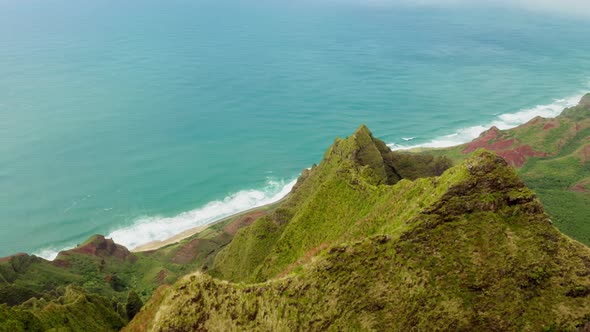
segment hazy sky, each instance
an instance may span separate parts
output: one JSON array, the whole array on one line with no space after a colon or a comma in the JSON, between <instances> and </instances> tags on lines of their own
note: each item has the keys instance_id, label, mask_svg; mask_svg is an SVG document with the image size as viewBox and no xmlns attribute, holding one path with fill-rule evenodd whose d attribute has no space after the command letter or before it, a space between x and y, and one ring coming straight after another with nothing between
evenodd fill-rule
<instances>
[{"instance_id":1,"label":"hazy sky","mask_svg":"<svg viewBox=\"0 0 590 332\"><path fill-rule=\"evenodd\" d=\"M466 7L494 7L518 9L564 15L586 16L590 16L590 0L370 0L368 2L386 4L401 4L411 6L426 6L447 7L451 6Z\"/></svg>"}]
</instances>

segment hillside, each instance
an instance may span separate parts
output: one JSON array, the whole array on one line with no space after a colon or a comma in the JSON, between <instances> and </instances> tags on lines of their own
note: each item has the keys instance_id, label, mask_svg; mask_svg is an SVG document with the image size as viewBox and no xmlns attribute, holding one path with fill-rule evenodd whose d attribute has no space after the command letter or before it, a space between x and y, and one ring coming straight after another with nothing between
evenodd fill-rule
<instances>
[{"instance_id":1,"label":"hillside","mask_svg":"<svg viewBox=\"0 0 590 332\"><path fill-rule=\"evenodd\" d=\"M428 155L445 155L458 162L466 158L478 148L483 148L493 151L505 159L513 166L529 188L536 192L557 227L566 234L590 246L590 94L586 94L580 101L579 105L565 110L555 118L545 118L537 117L525 124L509 130L500 130L494 127L483 133L478 139L466 144L450 148L427 150Z\"/></svg>"},{"instance_id":2,"label":"hillside","mask_svg":"<svg viewBox=\"0 0 590 332\"><path fill-rule=\"evenodd\" d=\"M287 200L271 214L256 221L253 225L240 231L229 245L216 258L211 275L234 281L263 281L279 274L286 274L332 242L363 237L381 231L400 233L404 227L403 221L411 217L419 207L431 201L443 193L440 189L430 188L423 192L427 178L412 182L408 178L416 178L416 173L406 174L406 170L422 169L422 177L440 174L451 164L446 158L431 159L426 165L420 156L411 156L400 164L388 147L381 141L375 138L365 126L361 126L349 139L338 139L326 153L322 162L301 176ZM391 186L399 182L399 187ZM418 164L423 167L411 167ZM396 220L392 223L389 218Z\"/></svg>"},{"instance_id":3,"label":"hillside","mask_svg":"<svg viewBox=\"0 0 590 332\"><path fill-rule=\"evenodd\" d=\"M184 278L172 287L163 288L124 330L128 331L253 330L265 331L374 330L476 330L507 331L571 330L590 322L590 249L564 236L554 227L534 193L526 187L506 161L489 152L479 150L441 175L408 180L396 166L395 154L380 148L381 143L363 126L355 134L344 140L338 139L325 155L321 163L302 175L289 198L273 212L238 232L233 241L217 255L211 274L197 273Z\"/></svg>"},{"instance_id":4,"label":"hillside","mask_svg":"<svg viewBox=\"0 0 590 332\"><path fill-rule=\"evenodd\" d=\"M55 260L51 262L38 257L22 254L0 259L0 331L12 332L19 331L44 331L50 329L66 328L70 331L118 331L133 316L126 308L131 293L135 293L146 302L158 287L172 284L180 277L211 264L218 251L230 241L239 229L252 223L254 219L263 215L273 207L266 207L230 218L215 224L200 233L175 244L153 251L132 253L126 248L98 234L71 250L61 252Z\"/></svg>"}]
</instances>

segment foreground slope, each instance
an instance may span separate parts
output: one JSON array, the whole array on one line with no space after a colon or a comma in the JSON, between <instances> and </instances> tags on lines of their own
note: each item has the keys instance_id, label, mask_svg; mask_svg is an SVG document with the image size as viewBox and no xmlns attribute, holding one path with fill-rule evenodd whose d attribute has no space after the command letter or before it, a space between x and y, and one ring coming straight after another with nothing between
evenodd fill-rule
<instances>
[{"instance_id":1,"label":"foreground slope","mask_svg":"<svg viewBox=\"0 0 590 332\"><path fill-rule=\"evenodd\" d=\"M256 330L263 331L322 330L452 330L526 331L569 330L584 326L590 319L590 249L566 237L553 227L541 204L505 160L490 152L478 151L462 163L446 171L442 176L389 182L386 173L376 171L387 158L373 158L371 164L356 158L364 147L365 134L362 128L350 138L338 141L327 153L322 163L303 175L291 196L272 216L260 219L237 235L229 246L217 256L214 275L225 279L255 283L234 283L214 278L204 273L196 273L161 291L127 327L126 331L184 331L199 330L222 331ZM231 268L230 264L239 264L246 272Z\"/></svg>"}]
</instances>

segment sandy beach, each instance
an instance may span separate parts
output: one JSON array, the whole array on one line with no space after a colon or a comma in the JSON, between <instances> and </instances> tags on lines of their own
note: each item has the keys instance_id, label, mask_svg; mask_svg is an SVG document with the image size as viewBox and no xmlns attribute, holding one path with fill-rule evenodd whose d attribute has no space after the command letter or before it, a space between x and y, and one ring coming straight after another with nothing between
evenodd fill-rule
<instances>
[{"instance_id":1,"label":"sandy beach","mask_svg":"<svg viewBox=\"0 0 590 332\"><path fill-rule=\"evenodd\" d=\"M198 226L185 231L178 234L165 240L161 241L153 241L137 247L130 251L134 252L140 252L147 251L156 250L170 244L173 244L179 242L184 239L188 238L208 228L211 224L206 225Z\"/></svg>"},{"instance_id":2,"label":"sandy beach","mask_svg":"<svg viewBox=\"0 0 590 332\"><path fill-rule=\"evenodd\" d=\"M222 222L242 216L254 212L254 211L265 210L283 202L288 196L288 195L278 201L254 208L239 212L221 219L212 222L208 224L195 227L182 232L167 239L160 241L153 241L137 247L131 250L133 252L142 252L147 251L156 250L168 245L176 243L181 241L205 230L209 227L218 223Z\"/></svg>"}]
</instances>

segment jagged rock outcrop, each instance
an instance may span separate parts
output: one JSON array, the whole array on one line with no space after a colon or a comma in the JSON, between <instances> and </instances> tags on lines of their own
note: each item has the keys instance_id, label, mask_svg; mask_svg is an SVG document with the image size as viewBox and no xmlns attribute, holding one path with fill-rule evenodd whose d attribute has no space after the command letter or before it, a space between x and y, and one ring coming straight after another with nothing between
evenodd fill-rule
<instances>
[{"instance_id":1,"label":"jagged rock outcrop","mask_svg":"<svg viewBox=\"0 0 590 332\"><path fill-rule=\"evenodd\" d=\"M378 139L374 138L372 134L366 126L362 125L357 130L349 141L352 140L357 144L351 152L351 156L359 165L370 167L376 174L380 183L393 184L397 182L403 178L395 168L392 161L391 151L384 142ZM334 152L337 153L339 149L339 143L344 141L337 141L334 146Z\"/></svg>"},{"instance_id":2,"label":"jagged rock outcrop","mask_svg":"<svg viewBox=\"0 0 590 332\"><path fill-rule=\"evenodd\" d=\"M129 259L135 259L134 255L125 247L115 243L112 239L108 239L101 235L94 235L89 240L73 249L59 253L62 255L71 253L78 253L90 255L102 258L117 258L122 260Z\"/></svg>"}]
</instances>

